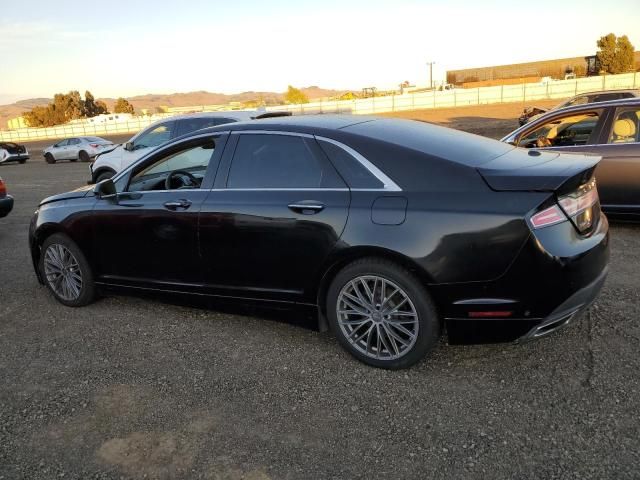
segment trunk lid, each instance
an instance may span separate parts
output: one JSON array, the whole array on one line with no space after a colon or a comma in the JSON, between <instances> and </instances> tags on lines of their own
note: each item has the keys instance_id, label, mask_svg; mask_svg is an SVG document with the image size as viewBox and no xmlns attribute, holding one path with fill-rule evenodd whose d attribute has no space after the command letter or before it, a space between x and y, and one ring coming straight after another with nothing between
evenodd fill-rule
<instances>
[{"instance_id":1,"label":"trunk lid","mask_svg":"<svg viewBox=\"0 0 640 480\"><path fill-rule=\"evenodd\" d=\"M499 191L547 191L561 193L571 191L588 182L601 158L600 156L565 153L549 152L519 148L515 148L499 156L477 168L477 170L492 190Z\"/></svg>"}]
</instances>

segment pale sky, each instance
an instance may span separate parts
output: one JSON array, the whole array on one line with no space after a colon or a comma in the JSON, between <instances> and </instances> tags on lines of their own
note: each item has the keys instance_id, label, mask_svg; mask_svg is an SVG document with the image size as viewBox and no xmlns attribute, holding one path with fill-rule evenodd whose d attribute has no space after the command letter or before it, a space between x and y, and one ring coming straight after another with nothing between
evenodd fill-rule
<instances>
[{"instance_id":1,"label":"pale sky","mask_svg":"<svg viewBox=\"0 0 640 480\"><path fill-rule=\"evenodd\" d=\"M0 0L0 104L33 97L51 97L53 93L89 89L97 97L131 96L148 93L169 93L202 90L231 93L250 90L284 91L289 83L299 87L315 85L327 88L393 88L405 80L419 84L428 83L427 61L435 61L434 80L443 80L447 69L504 64L594 54L597 38L608 33L627 34L636 48L640 50L640 5L637 0L577 0L495 1L329 0L309 2L287 0L167 1L110 0L95 3L77 0L58 2L47 0Z\"/></svg>"}]
</instances>

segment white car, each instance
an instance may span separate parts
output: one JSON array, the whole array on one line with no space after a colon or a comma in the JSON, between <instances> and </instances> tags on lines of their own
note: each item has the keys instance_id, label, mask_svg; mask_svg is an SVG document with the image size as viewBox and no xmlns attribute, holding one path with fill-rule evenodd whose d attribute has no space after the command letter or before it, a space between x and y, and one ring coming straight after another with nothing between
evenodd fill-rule
<instances>
[{"instance_id":1,"label":"white car","mask_svg":"<svg viewBox=\"0 0 640 480\"><path fill-rule=\"evenodd\" d=\"M43 150L43 154L47 163L53 164L60 160L68 160L72 162L79 160L83 162L87 162L98 155L102 152L108 150L113 146L113 142L107 140L99 137L88 136L76 137L63 140Z\"/></svg>"},{"instance_id":2,"label":"white car","mask_svg":"<svg viewBox=\"0 0 640 480\"><path fill-rule=\"evenodd\" d=\"M0 142L0 163L12 162L16 161L22 164L23 163L30 158L29 153L26 147L12 142Z\"/></svg>"},{"instance_id":3,"label":"white car","mask_svg":"<svg viewBox=\"0 0 640 480\"><path fill-rule=\"evenodd\" d=\"M146 154L162 144L173 139L196 130L223 124L277 116L289 116L290 112L236 111L190 114L170 117L154 123L134 136L127 142L111 150L100 154L90 166L91 179L89 183L97 183L114 175L127 167Z\"/></svg>"}]
</instances>

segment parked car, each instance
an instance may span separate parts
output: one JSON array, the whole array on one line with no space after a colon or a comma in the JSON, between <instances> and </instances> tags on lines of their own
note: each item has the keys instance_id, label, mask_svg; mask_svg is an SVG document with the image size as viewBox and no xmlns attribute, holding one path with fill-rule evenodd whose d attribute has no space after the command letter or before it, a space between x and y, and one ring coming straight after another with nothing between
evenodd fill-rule
<instances>
[{"instance_id":1,"label":"parked car","mask_svg":"<svg viewBox=\"0 0 640 480\"><path fill-rule=\"evenodd\" d=\"M68 160L72 162L79 160L83 162L87 162L112 146L113 142L99 137L91 136L85 136L81 137L76 137L63 140L43 150L44 157L47 163L53 164L60 160Z\"/></svg>"},{"instance_id":2,"label":"parked car","mask_svg":"<svg viewBox=\"0 0 640 480\"><path fill-rule=\"evenodd\" d=\"M175 138L199 129L235 122L284 116L291 116L290 112L235 111L234 111L227 111L223 112L212 112L175 116L155 122L145 129L135 135L127 142L101 154L90 167L91 178L90 183L95 183L108 178L127 167L153 149Z\"/></svg>"},{"instance_id":3,"label":"parked car","mask_svg":"<svg viewBox=\"0 0 640 480\"><path fill-rule=\"evenodd\" d=\"M566 107L615 100L640 97L640 90L629 89L623 90L614 90L591 92L581 94L573 97L566 101L561 103L550 109L534 106L525 107L522 114L518 120L520 126L524 125L529 122L550 111L558 110Z\"/></svg>"},{"instance_id":4,"label":"parked car","mask_svg":"<svg viewBox=\"0 0 640 480\"><path fill-rule=\"evenodd\" d=\"M29 153L26 146L21 145L11 142L0 142L0 163L16 162L16 161L22 164L26 162L30 157Z\"/></svg>"},{"instance_id":5,"label":"parked car","mask_svg":"<svg viewBox=\"0 0 640 480\"><path fill-rule=\"evenodd\" d=\"M595 172L602 206L606 213L619 219L634 221L640 221L640 98L628 99L580 105L550 112L507 135L501 140L517 146L559 152L570 152L596 154L603 158Z\"/></svg>"},{"instance_id":6,"label":"parked car","mask_svg":"<svg viewBox=\"0 0 640 480\"><path fill-rule=\"evenodd\" d=\"M8 195L5 183L0 176L0 218L7 216L11 211L13 207L14 201L12 196Z\"/></svg>"},{"instance_id":7,"label":"parked car","mask_svg":"<svg viewBox=\"0 0 640 480\"><path fill-rule=\"evenodd\" d=\"M595 299L608 271L608 222L600 210L593 174L598 157L527 151L501 142L421 122L370 117L320 115L237 123L192 132L154 150L110 180L43 200L31 222L29 240L37 277L63 305L83 306L94 300L97 288L116 287L161 292L177 292L288 305L316 306L321 329L328 325L346 350L365 363L384 368L403 368L419 360L435 346L445 325L449 342L530 339L546 335L571 321Z\"/></svg>"}]
</instances>

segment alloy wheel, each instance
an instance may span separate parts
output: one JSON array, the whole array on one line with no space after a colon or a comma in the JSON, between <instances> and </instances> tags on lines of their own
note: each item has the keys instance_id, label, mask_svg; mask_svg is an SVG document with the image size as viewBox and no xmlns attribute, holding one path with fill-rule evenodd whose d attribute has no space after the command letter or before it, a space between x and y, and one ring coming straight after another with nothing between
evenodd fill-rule
<instances>
[{"instance_id":1,"label":"alloy wheel","mask_svg":"<svg viewBox=\"0 0 640 480\"><path fill-rule=\"evenodd\" d=\"M405 291L395 283L383 277L372 275L364 275L352 279L339 292L337 304L337 317L340 328L345 337L357 351L371 358L389 360L400 358L412 349L418 337L419 321L415 306Z\"/></svg>"},{"instance_id":2,"label":"alloy wheel","mask_svg":"<svg viewBox=\"0 0 640 480\"><path fill-rule=\"evenodd\" d=\"M54 292L62 299L68 301L73 301L79 299L82 289L82 273L77 260L68 248L63 245L57 244L50 244L47 249L44 258L44 271L47 281Z\"/></svg>"}]
</instances>

